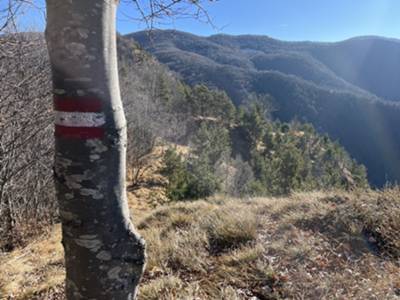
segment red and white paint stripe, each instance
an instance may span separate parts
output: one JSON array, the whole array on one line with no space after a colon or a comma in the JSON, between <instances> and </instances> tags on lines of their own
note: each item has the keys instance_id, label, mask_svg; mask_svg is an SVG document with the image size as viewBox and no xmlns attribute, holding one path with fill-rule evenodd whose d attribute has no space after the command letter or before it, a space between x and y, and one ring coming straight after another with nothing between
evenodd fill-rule
<instances>
[{"instance_id":1,"label":"red and white paint stripe","mask_svg":"<svg viewBox=\"0 0 400 300\"><path fill-rule=\"evenodd\" d=\"M104 113L102 111L102 104L100 100L95 98L85 97L70 98L64 97L56 97L54 98L55 118L55 134L57 137L77 139L91 139L102 138L104 135L104 125L106 122Z\"/></svg>"}]
</instances>

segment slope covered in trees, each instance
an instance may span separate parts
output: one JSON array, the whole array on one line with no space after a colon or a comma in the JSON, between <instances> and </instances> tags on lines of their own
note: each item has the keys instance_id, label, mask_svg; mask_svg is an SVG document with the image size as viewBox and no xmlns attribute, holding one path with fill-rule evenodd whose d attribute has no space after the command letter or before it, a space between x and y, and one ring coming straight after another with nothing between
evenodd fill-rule
<instances>
[{"instance_id":1,"label":"slope covered in trees","mask_svg":"<svg viewBox=\"0 0 400 300\"><path fill-rule=\"evenodd\" d=\"M302 124L297 122L287 123L274 122L265 117L265 112L260 105L256 103L232 113L230 120L221 115L214 117L203 116L189 143L190 147L189 153L184 157L171 148L166 153L164 159L165 166L161 173L168 178L167 195L173 200L197 199L211 196L218 192L237 197L249 196L284 195L299 191L364 188L368 187L365 168L351 159L341 146L333 142L326 136L320 136L310 124ZM221 107L223 111L228 111L231 106L227 101L227 107ZM210 106L208 112L213 113L217 111L215 107Z\"/></svg>"},{"instance_id":2,"label":"slope covered in trees","mask_svg":"<svg viewBox=\"0 0 400 300\"><path fill-rule=\"evenodd\" d=\"M337 43L285 42L262 36L239 36L217 35L206 38L175 31L154 31L150 37L147 32L138 32L128 36L138 42L172 70L180 74L185 81L190 84L203 83L226 91L235 104L239 105L247 101L251 93L271 95L273 99L274 117L287 122L296 119L312 123L319 132L328 133L331 138L338 141L360 162L366 165L369 171L369 180L374 185L381 186L388 181L397 182L400 178L400 137L397 129L400 124L400 108L395 95L400 95L398 56L400 49L400 41L373 37L359 38Z\"/></svg>"},{"instance_id":3,"label":"slope covered in trees","mask_svg":"<svg viewBox=\"0 0 400 300\"><path fill-rule=\"evenodd\" d=\"M189 157L176 157L168 151L164 162L173 166L163 174L169 179L167 194L172 199L181 199L205 197L220 192L236 196L247 195L279 195L297 191L320 189L366 187L365 170L358 164L337 144L319 134L310 126L299 122L283 123L273 121L269 116L271 108L265 105L266 99L252 95L241 109L236 108L227 94L223 91L210 89L204 85L189 86L182 83L169 71L129 39L119 38L119 64L122 94L128 126L128 163L129 179L133 188L142 185L143 175L151 164L151 154L159 142L190 147ZM1 249L9 250L21 243L43 225L56 221L57 215L51 168L54 153L52 140L53 128L50 76L48 60L42 35L38 34L3 36L0 41L5 50L0 62L3 75L1 79L3 90L0 109L1 120L0 179L0 198L1 212L0 223Z\"/></svg>"}]
</instances>

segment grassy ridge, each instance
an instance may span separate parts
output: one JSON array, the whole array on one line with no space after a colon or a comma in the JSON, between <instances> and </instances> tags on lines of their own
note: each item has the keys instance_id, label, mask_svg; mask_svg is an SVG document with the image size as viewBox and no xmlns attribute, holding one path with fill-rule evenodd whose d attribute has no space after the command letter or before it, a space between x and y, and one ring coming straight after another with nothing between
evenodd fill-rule
<instances>
[{"instance_id":1,"label":"grassy ridge","mask_svg":"<svg viewBox=\"0 0 400 300\"><path fill-rule=\"evenodd\" d=\"M398 233L400 229L400 189L388 189L381 192L320 192L297 194L285 198L230 199L218 197L207 200L166 205L152 211L135 223L147 241L149 258L145 275L141 287L139 299L250 299L254 297L261 299L395 299L400 293L400 284L398 259L400 252L400 239ZM1 299L63 299L62 282L63 277L62 251L58 241L60 237L58 226L45 237L24 248L1 257L0 291Z\"/></svg>"}]
</instances>

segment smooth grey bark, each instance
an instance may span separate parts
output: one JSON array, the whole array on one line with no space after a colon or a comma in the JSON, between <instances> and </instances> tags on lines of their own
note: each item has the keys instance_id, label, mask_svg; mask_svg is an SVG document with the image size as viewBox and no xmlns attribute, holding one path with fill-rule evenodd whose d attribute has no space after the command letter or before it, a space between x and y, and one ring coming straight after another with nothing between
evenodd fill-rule
<instances>
[{"instance_id":1,"label":"smooth grey bark","mask_svg":"<svg viewBox=\"0 0 400 300\"><path fill-rule=\"evenodd\" d=\"M116 0L47 0L47 20L46 37L52 70L53 88L56 96L79 101L83 97L93 97L101 100L106 122L103 126L105 133L104 138L90 139L80 139L55 137L55 181L62 225L62 230L66 269L66 291L67 299L136 299L137 287L145 265L145 248L143 239L137 234L130 221L126 198L125 176L126 124L120 96L117 66L116 45Z\"/></svg>"}]
</instances>

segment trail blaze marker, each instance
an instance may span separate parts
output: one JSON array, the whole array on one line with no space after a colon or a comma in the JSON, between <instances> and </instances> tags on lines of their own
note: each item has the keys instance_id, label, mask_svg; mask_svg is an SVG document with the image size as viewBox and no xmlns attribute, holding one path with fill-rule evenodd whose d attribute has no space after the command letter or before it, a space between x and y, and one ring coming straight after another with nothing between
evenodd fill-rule
<instances>
[{"instance_id":1,"label":"trail blaze marker","mask_svg":"<svg viewBox=\"0 0 400 300\"><path fill-rule=\"evenodd\" d=\"M88 97L79 97L75 98L61 97L56 96L54 99L55 119L55 135L62 138L81 139L98 139L104 136L105 115L102 111L102 104L99 99Z\"/></svg>"}]
</instances>

